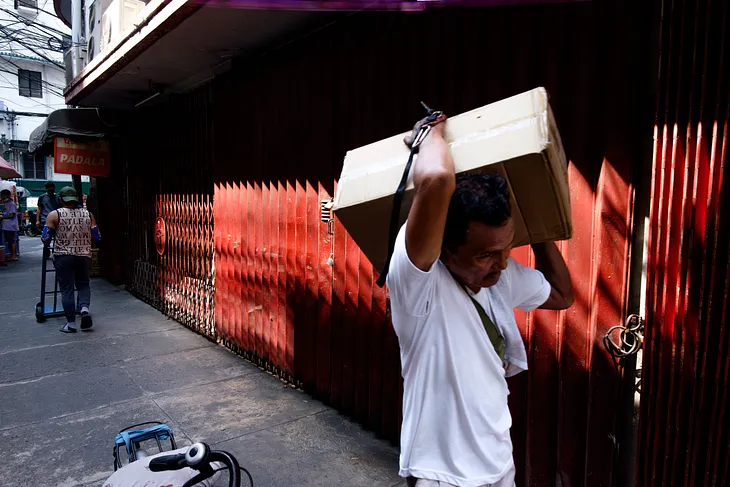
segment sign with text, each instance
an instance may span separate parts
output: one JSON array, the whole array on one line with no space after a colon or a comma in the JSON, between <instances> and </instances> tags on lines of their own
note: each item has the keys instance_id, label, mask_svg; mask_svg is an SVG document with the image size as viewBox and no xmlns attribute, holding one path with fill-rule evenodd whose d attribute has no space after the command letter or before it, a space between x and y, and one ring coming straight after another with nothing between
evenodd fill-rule
<instances>
[{"instance_id":1,"label":"sign with text","mask_svg":"<svg viewBox=\"0 0 730 487\"><path fill-rule=\"evenodd\" d=\"M57 137L54 141L54 172L63 174L82 175L97 177L108 177L110 174L110 147L108 141L103 140L88 142L78 142L67 138Z\"/></svg>"}]
</instances>

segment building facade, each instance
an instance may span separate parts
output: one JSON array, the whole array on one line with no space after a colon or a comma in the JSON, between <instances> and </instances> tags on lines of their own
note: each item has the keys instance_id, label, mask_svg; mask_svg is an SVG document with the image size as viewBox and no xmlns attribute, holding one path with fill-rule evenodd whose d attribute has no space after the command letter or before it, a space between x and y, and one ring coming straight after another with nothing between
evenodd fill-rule
<instances>
[{"instance_id":1,"label":"building facade","mask_svg":"<svg viewBox=\"0 0 730 487\"><path fill-rule=\"evenodd\" d=\"M63 54L70 48L70 28L61 21L52 9L52 3L40 4L34 0L11 1L3 0L0 4L0 137L3 157L13 165L24 177L16 181L17 185L29 190L31 199L44 193L44 183L49 180L58 182L57 187L72 180L70 175L53 173L53 157L42 153L28 153L28 143L31 133L52 111L67 107L63 93L67 81Z\"/></svg>"}]
</instances>

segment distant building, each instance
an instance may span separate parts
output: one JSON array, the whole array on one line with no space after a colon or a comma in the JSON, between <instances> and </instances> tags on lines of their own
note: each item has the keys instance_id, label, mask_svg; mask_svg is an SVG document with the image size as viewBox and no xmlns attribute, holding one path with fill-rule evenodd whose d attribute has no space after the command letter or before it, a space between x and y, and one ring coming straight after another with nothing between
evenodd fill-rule
<instances>
[{"instance_id":1,"label":"distant building","mask_svg":"<svg viewBox=\"0 0 730 487\"><path fill-rule=\"evenodd\" d=\"M29 190L33 198L43 193L45 181L50 180L61 182L72 180L70 175L53 174L53 157L28 153L28 143L30 134L50 112L67 106L63 94L66 84L64 53L71 45L71 29L62 22L52 10L54 5L50 2L44 7L35 0L0 0L0 154L24 176L16 183Z\"/></svg>"}]
</instances>

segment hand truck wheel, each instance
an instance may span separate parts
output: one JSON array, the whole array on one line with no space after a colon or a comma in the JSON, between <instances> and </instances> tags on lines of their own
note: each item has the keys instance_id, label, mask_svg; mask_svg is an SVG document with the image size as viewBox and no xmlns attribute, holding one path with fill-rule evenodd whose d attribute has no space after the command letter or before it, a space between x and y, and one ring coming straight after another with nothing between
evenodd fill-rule
<instances>
[{"instance_id":1,"label":"hand truck wheel","mask_svg":"<svg viewBox=\"0 0 730 487\"><path fill-rule=\"evenodd\" d=\"M41 323L45 322L46 319L44 315L44 309L40 302L38 303L35 308L35 314L37 323Z\"/></svg>"}]
</instances>

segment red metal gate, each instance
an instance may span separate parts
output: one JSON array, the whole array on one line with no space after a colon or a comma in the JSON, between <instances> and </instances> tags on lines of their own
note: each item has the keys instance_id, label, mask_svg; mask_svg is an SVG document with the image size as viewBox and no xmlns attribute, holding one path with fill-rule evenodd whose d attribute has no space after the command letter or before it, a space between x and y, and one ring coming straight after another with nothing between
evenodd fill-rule
<instances>
[{"instance_id":1,"label":"red metal gate","mask_svg":"<svg viewBox=\"0 0 730 487\"><path fill-rule=\"evenodd\" d=\"M126 171L128 227L127 281L131 292L169 316L201 334L215 339L214 310L213 176L211 150L212 130L210 89L204 89L166 106L134 115L125 122L129 127ZM164 229L165 241L163 245L157 238L158 229Z\"/></svg>"},{"instance_id":2,"label":"red metal gate","mask_svg":"<svg viewBox=\"0 0 730 487\"><path fill-rule=\"evenodd\" d=\"M728 378L730 374L730 329L726 323L730 281L729 252L730 192L726 175L730 105L730 48L727 31L730 18L728 2L705 0L663 1L660 44L661 61L658 79L649 245L646 334L644 352L639 454L639 486L730 486L730 423L728 419Z\"/></svg>"}]
</instances>

